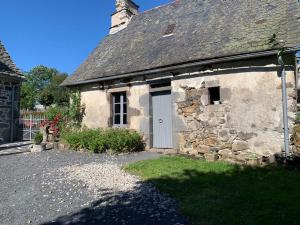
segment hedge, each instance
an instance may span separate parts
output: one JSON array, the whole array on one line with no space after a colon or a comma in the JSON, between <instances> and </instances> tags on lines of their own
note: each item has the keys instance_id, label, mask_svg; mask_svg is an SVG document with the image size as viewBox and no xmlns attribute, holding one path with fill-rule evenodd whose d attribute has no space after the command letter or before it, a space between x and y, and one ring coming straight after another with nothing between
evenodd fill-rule
<instances>
[{"instance_id":1,"label":"hedge","mask_svg":"<svg viewBox=\"0 0 300 225\"><path fill-rule=\"evenodd\" d=\"M72 149L77 151L83 149L88 150L95 153L103 153L109 150L114 153L135 152L144 150L144 143L142 137L138 132L126 129L85 129L83 130L74 130L64 131L62 134L62 140L68 144L69 144Z\"/></svg>"}]
</instances>

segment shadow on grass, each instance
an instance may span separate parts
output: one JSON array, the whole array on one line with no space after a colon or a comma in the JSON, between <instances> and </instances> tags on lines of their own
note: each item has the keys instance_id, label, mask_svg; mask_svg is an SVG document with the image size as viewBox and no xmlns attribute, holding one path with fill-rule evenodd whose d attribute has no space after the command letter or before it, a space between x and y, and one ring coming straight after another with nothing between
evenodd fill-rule
<instances>
[{"instance_id":1,"label":"shadow on grass","mask_svg":"<svg viewBox=\"0 0 300 225\"><path fill-rule=\"evenodd\" d=\"M232 168L222 172L201 172L197 170L189 169L163 177L148 179L162 192L167 193L179 202L181 213L187 217L191 224L204 225L281 225L285 224L294 225L300 225L299 215L300 211L300 172L296 170L291 170L283 168L242 168L238 166L232 166Z\"/></svg>"},{"instance_id":2,"label":"shadow on grass","mask_svg":"<svg viewBox=\"0 0 300 225\"><path fill-rule=\"evenodd\" d=\"M154 160L134 165L129 171L141 175L149 182L155 185L161 192L166 193L176 200L180 206L180 212L188 219L189 224L206 225L299 225L300 199L300 174L299 170L278 167L260 168L244 168L239 166L227 165L218 169L218 167L210 168L206 164L193 168L188 161L183 164L173 165L171 160L161 163L159 169L155 169L157 165ZM74 225L110 224L147 225L165 225L186 224L185 220L178 216L173 202L159 194L146 182L141 182L135 191L116 194L108 194L88 208L83 209L77 213L59 218L54 222L43 225L63 225L67 224Z\"/></svg>"}]
</instances>

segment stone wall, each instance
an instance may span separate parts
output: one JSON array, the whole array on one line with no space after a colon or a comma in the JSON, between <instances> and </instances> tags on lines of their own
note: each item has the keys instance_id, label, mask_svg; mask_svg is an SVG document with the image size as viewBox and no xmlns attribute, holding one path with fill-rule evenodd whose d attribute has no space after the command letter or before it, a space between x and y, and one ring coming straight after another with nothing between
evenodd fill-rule
<instances>
[{"instance_id":1,"label":"stone wall","mask_svg":"<svg viewBox=\"0 0 300 225\"><path fill-rule=\"evenodd\" d=\"M19 135L18 130L19 104L19 95L20 95L18 86L15 86L15 90L14 99L12 99L13 88L10 84L6 84L2 83L1 85L0 83L0 143L14 141L18 140ZM12 137L12 141L11 138L11 133L13 129Z\"/></svg>"},{"instance_id":2,"label":"stone wall","mask_svg":"<svg viewBox=\"0 0 300 225\"><path fill-rule=\"evenodd\" d=\"M175 120L182 120L185 125L181 131L177 131L177 135L179 142L179 148L181 152L198 156L206 156L214 159L218 158L233 161L245 162L255 159L267 158L270 160L276 154L281 153L283 137L281 81L278 75L276 67L268 66L252 72L247 69L241 69L234 72L225 70L221 73L212 71L207 73L200 74L189 79L178 79L173 81L172 88L175 95L174 107L178 116ZM289 110L290 128L292 128L294 122L296 106L294 72L290 70L287 72L288 100ZM210 104L208 87L220 87L221 100L221 104L217 105Z\"/></svg>"}]
</instances>

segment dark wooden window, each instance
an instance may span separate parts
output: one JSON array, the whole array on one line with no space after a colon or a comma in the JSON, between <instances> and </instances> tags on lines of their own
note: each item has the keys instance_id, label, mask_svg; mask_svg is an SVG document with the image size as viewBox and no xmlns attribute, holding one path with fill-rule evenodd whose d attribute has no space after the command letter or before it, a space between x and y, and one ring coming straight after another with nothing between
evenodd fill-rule
<instances>
[{"instance_id":1,"label":"dark wooden window","mask_svg":"<svg viewBox=\"0 0 300 225\"><path fill-rule=\"evenodd\" d=\"M173 34L174 30L176 26L175 24L172 24L168 25L168 26L166 30L163 35L166 35L164 36L169 35Z\"/></svg>"},{"instance_id":2,"label":"dark wooden window","mask_svg":"<svg viewBox=\"0 0 300 225\"><path fill-rule=\"evenodd\" d=\"M127 97L125 92L120 92L122 93L114 93L112 94L112 98L113 122L113 126L122 126L127 125Z\"/></svg>"},{"instance_id":3,"label":"dark wooden window","mask_svg":"<svg viewBox=\"0 0 300 225\"><path fill-rule=\"evenodd\" d=\"M171 81L166 81L164 82L158 83L154 83L149 86L152 88L156 88L167 87L171 87Z\"/></svg>"},{"instance_id":4,"label":"dark wooden window","mask_svg":"<svg viewBox=\"0 0 300 225\"><path fill-rule=\"evenodd\" d=\"M212 88L208 88L209 94L210 105L211 104L218 104L222 103L220 101L220 87L210 87Z\"/></svg>"}]
</instances>

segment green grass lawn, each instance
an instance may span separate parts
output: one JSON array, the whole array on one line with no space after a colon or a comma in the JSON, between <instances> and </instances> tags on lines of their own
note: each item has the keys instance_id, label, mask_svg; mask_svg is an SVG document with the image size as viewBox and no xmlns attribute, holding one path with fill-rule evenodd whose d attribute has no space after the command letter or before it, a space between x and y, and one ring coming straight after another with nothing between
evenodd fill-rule
<instances>
[{"instance_id":1,"label":"green grass lawn","mask_svg":"<svg viewBox=\"0 0 300 225\"><path fill-rule=\"evenodd\" d=\"M153 183L161 191L168 194L177 200L179 204L181 213L186 217L191 224L204 225L279 225L300 225L300 171L281 168L243 168L243 167L220 162L212 163L177 156L175 157L163 157L159 159L139 162L126 167L125 170L141 177L145 180Z\"/></svg>"}]
</instances>

